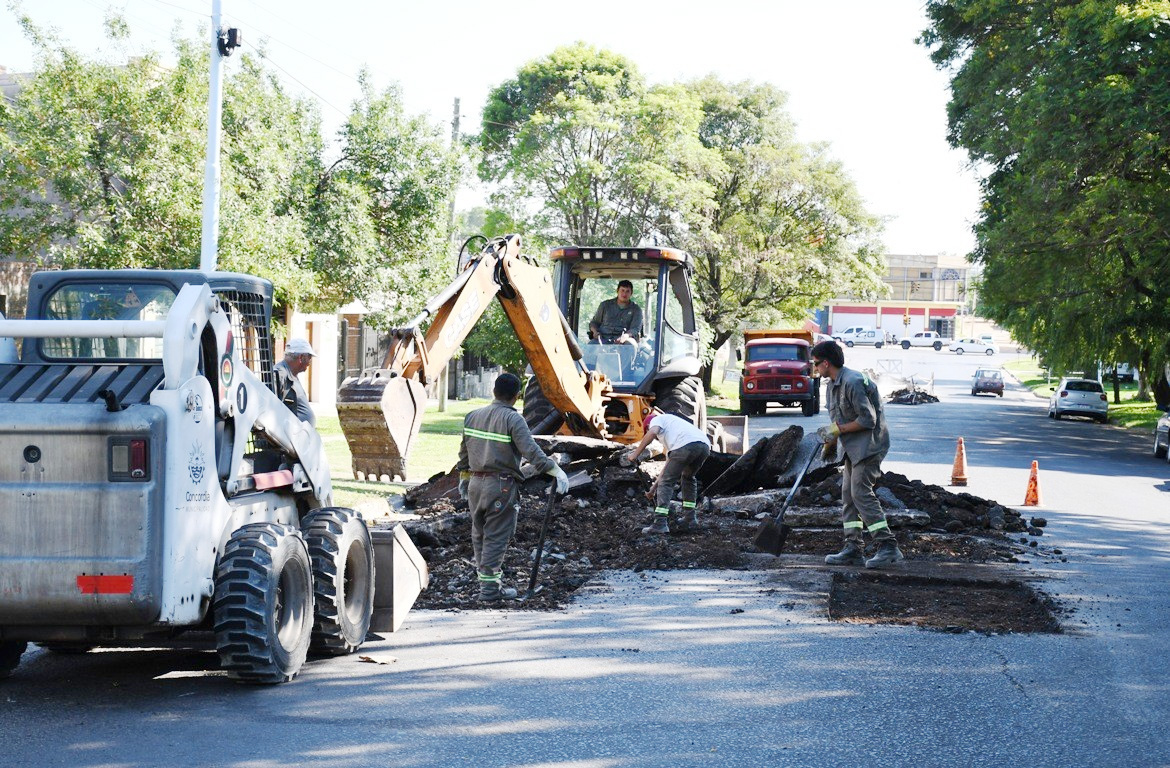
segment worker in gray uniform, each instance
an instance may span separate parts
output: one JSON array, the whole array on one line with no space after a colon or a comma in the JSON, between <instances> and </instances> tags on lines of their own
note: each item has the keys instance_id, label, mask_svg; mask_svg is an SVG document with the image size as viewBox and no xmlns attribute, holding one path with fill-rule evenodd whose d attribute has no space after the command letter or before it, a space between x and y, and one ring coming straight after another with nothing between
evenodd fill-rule
<instances>
[{"instance_id":1,"label":"worker in gray uniform","mask_svg":"<svg viewBox=\"0 0 1170 768\"><path fill-rule=\"evenodd\" d=\"M298 376L309 368L315 354L309 342L302 338L294 338L287 343L283 360L274 366L276 394L297 416L301 420L315 427L315 415L309 403L309 398Z\"/></svg>"},{"instance_id":2,"label":"worker in gray uniform","mask_svg":"<svg viewBox=\"0 0 1170 768\"><path fill-rule=\"evenodd\" d=\"M844 546L840 552L826 557L825 562L830 565L863 565L872 569L904 560L873 487L882 474L881 462L890 448L890 439L877 387L865 374L844 367L844 352L834 340L825 340L813 346L810 355L814 369L820 375L829 378L828 393L830 424L819 429L818 435L824 443L823 454L825 458L836 458L839 443L844 455L844 471L842 483ZM878 548L873 557L866 560L863 529L871 535Z\"/></svg>"},{"instance_id":3,"label":"worker in gray uniform","mask_svg":"<svg viewBox=\"0 0 1170 768\"><path fill-rule=\"evenodd\" d=\"M493 389L493 403L467 414L456 468L460 471L459 495L469 503L472 522L472 543L480 590L479 599L486 602L516 598L517 590L502 584L502 566L508 544L515 531L519 509L519 491L523 479L520 470L521 457L527 459L538 471L554 477L558 495L568 491L568 476L535 442L523 416L513 408L521 390L520 378L505 372L496 378Z\"/></svg>"},{"instance_id":4,"label":"worker in gray uniform","mask_svg":"<svg viewBox=\"0 0 1170 768\"><path fill-rule=\"evenodd\" d=\"M705 433L689 421L673 414L651 412L643 421L644 436L640 442L625 455L630 462L636 463L649 443L657 437L662 443L667 453L667 461L656 483L654 518L650 525L642 529L643 535L664 534L669 533L669 506L676 486L680 486L683 512L680 522L680 528L692 530L698 527L697 510L698 486L696 475L710 454L710 443Z\"/></svg>"}]
</instances>

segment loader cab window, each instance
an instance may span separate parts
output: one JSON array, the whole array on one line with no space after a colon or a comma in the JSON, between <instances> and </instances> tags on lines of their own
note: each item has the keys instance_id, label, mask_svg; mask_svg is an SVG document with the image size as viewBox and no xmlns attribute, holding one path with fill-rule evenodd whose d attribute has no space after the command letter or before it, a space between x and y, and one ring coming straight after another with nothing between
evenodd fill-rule
<instances>
[{"instance_id":1,"label":"loader cab window","mask_svg":"<svg viewBox=\"0 0 1170 768\"><path fill-rule=\"evenodd\" d=\"M654 367L654 349L651 328L657 313L656 280L648 280L643 277L618 274L607 274L594 276L584 275L575 280L572 305L577 313L574 331L582 344L584 355L582 362L589 368L603 373L616 384L630 385L640 382ZM629 300L641 314L641 322L630 327L622 340L614 325L622 311L614 305L619 296L619 286L624 279L632 284ZM597 320L596 333L590 326Z\"/></svg>"},{"instance_id":2,"label":"loader cab window","mask_svg":"<svg viewBox=\"0 0 1170 768\"><path fill-rule=\"evenodd\" d=\"M136 321L164 321L176 297L174 289L168 285L155 283L119 281L115 282L68 284L60 286L47 297L43 316L51 319L80 321L103 320ZM162 360L163 339L155 337L123 338L118 337L96 338L64 338L41 339L41 354L48 359L117 360Z\"/></svg>"},{"instance_id":3,"label":"loader cab window","mask_svg":"<svg viewBox=\"0 0 1170 768\"><path fill-rule=\"evenodd\" d=\"M661 353L661 365L665 366L674 360L685 357L697 357L699 352L699 341L693 318L693 312L686 311L691 307L684 307L683 301L690 302L691 298L684 271L677 268L670 272L669 279L671 289L664 298L664 309L665 323L661 333L662 338Z\"/></svg>"}]
</instances>

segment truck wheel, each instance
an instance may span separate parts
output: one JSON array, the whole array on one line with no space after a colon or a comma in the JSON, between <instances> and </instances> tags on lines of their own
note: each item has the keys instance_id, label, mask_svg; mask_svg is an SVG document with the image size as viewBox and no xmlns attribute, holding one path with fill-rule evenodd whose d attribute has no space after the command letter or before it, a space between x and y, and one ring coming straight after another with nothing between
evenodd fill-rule
<instances>
[{"instance_id":1,"label":"truck wheel","mask_svg":"<svg viewBox=\"0 0 1170 768\"><path fill-rule=\"evenodd\" d=\"M884 342L878 341L880 342L875 342L875 349L881 349L883 346Z\"/></svg>"},{"instance_id":2,"label":"truck wheel","mask_svg":"<svg viewBox=\"0 0 1170 768\"><path fill-rule=\"evenodd\" d=\"M563 418L554 408L544 395L536 375L528 376L523 396L523 415L528 426L536 434L553 434L561 425Z\"/></svg>"},{"instance_id":3,"label":"truck wheel","mask_svg":"<svg viewBox=\"0 0 1170 768\"><path fill-rule=\"evenodd\" d=\"M816 415L819 411L819 404L814 400L801 401L801 410L803 416L808 417Z\"/></svg>"},{"instance_id":4,"label":"truck wheel","mask_svg":"<svg viewBox=\"0 0 1170 768\"><path fill-rule=\"evenodd\" d=\"M655 383L655 407L666 413L671 413L702 427L703 417L705 413L705 396L702 380L694 375L681 379L666 380Z\"/></svg>"},{"instance_id":5,"label":"truck wheel","mask_svg":"<svg viewBox=\"0 0 1170 768\"><path fill-rule=\"evenodd\" d=\"M901 343L901 347L905 350L906 349L910 349L911 345L909 341L904 339Z\"/></svg>"},{"instance_id":6,"label":"truck wheel","mask_svg":"<svg viewBox=\"0 0 1170 768\"><path fill-rule=\"evenodd\" d=\"M850 348L854 347L854 342L851 340L845 342L846 346Z\"/></svg>"},{"instance_id":7,"label":"truck wheel","mask_svg":"<svg viewBox=\"0 0 1170 768\"><path fill-rule=\"evenodd\" d=\"M235 680L246 683L269 684L286 682L296 675L306 659L312 626L313 606L312 570L304 539L294 527L276 523L258 523L243 526L232 534L217 568L213 608L214 628L221 667Z\"/></svg>"},{"instance_id":8,"label":"truck wheel","mask_svg":"<svg viewBox=\"0 0 1170 768\"><path fill-rule=\"evenodd\" d=\"M942 345L940 341L935 341L932 346L935 351L940 351L942 347Z\"/></svg>"},{"instance_id":9,"label":"truck wheel","mask_svg":"<svg viewBox=\"0 0 1170 768\"><path fill-rule=\"evenodd\" d=\"M310 644L311 650L332 655L344 655L356 651L364 641L370 625L373 607L374 559L371 538L364 522L352 509L330 507L314 510L302 519L302 531L306 540L313 578L315 612Z\"/></svg>"},{"instance_id":10,"label":"truck wheel","mask_svg":"<svg viewBox=\"0 0 1170 768\"><path fill-rule=\"evenodd\" d=\"M20 659L27 647L27 641L0 641L0 680L9 677L19 664Z\"/></svg>"}]
</instances>

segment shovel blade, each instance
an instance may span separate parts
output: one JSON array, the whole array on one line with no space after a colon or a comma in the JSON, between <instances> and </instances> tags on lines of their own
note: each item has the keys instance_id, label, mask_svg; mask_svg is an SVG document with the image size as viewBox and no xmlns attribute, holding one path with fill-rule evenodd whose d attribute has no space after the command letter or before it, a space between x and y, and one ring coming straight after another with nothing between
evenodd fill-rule
<instances>
[{"instance_id":1,"label":"shovel blade","mask_svg":"<svg viewBox=\"0 0 1170 768\"><path fill-rule=\"evenodd\" d=\"M771 519L767 519L760 525L753 542L761 551L776 555L780 555L790 530L789 526L785 524L777 524Z\"/></svg>"}]
</instances>

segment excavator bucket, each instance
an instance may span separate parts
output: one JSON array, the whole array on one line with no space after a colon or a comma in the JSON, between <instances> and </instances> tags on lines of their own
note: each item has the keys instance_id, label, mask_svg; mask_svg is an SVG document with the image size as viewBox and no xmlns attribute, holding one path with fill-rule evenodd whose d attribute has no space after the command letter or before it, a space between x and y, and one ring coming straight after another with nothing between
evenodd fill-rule
<instances>
[{"instance_id":1,"label":"excavator bucket","mask_svg":"<svg viewBox=\"0 0 1170 768\"><path fill-rule=\"evenodd\" d=\"M342 428L350 448L355 477L360 480L378 481L384 476L389 480L406 479L406 457L419 430L426 403L425 389L416 379L389 375L380 369L372 375L346 380L338 392L337 409Z\"/></svg>"}]
</instances>

